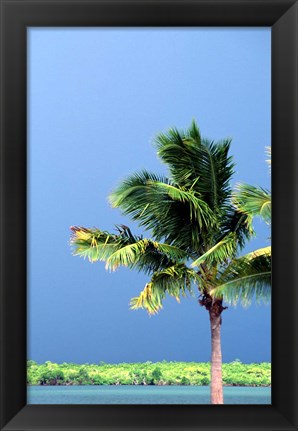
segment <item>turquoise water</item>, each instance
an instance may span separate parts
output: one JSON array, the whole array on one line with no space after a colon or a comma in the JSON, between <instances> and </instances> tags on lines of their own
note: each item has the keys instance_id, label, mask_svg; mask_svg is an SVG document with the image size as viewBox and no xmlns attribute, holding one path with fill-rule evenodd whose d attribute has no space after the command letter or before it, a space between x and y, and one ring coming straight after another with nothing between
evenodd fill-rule
<instances>
[{"instance_id":1,"label":"turquoise water","mask_svg":"<svg viewBox=\"0 0 298 431\"><path fill-rule=\"evenodd\" d=\"M210 394L209 386L28 386L28 404L209 404ZM271 404L271 387L224 387L224 400L225 404Z\"/></svg>"}]
</instances>

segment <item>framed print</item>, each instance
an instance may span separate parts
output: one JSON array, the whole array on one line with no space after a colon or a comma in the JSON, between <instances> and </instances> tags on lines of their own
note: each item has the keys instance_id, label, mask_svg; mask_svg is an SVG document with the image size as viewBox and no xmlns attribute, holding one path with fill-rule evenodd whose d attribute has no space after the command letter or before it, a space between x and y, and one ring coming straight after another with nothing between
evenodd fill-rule
<instances>
[{"instance_id":1,"label":"framed print","mask_svg":"<svg viewBox=\"0 0 298 431\"><path fill-rule=\"evenodd\" d=\"M1 81L2 85L1 148L1 430L62 429L253 429L297 430L297 344L296 245L297 195L297 1L183 1L36 1L1 0ZM225 311L232 304L245 305L271 296L271 306L245 311ZM271 288L271 240L273 252L272 293ZM203 316L195 321L191 307ZM271 176L273 199L273 215L271 224Z\"/></svg>"}]
</instances>

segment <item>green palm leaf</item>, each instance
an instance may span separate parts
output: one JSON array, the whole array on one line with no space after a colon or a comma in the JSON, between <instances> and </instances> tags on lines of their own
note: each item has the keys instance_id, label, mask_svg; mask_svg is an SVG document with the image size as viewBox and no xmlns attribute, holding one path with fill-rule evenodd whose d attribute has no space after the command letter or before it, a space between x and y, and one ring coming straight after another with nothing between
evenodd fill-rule
<instances>
[{"instance_id":1,"label":"green palm leaf","mask_svg":"<svg viewBox=\"0 0 298 431\"><path fill-rule=\"evenodd\" d=\"M201 138L199 130L194 121L189 130L179 132L177 129L170 129L167 134L159 134L156 138L156 145L158 154L162 161L168 165L174 182L189 189L195 184L195 190L198 191L202 198L213 210L218 208L230 197L230 180L234 171L234 165L231 158L227 155L230 147L230 140L222 141L215 143L206 139Z\"/></svg>"},{"instance_id":2,"label":"green palm leaf","mask_svg":"<svg viewBox=\"0 0 298 431\"><path fill-rule=\"evenodd\" d=\"M106 269L115 270L120 266L124 266L152 272L162 269L171 265L178 261L185 261L189 255L186 252L174 246L153 241L149 239L144 239L138 236L134 236L128 227L124 226L119 229L119 235L111 234L107 232L103 232L95 228L89 229L77 227L72 227L72 231L71 244L73 248L73 254L89 259L91 262L102 261L106 261Z\"/></svg>"},{"instance_id":3,"label":"green palm leaf","mask_svg":"<svg viewBox=\"0 0 298 431\"><path fill-rule=\"evenodd\" d=\"M237 191L234 193L233 198L234 203L238 210L251 216L261 216L269 225L271 221L271 194L266 190L260 187L256 187L249 185L245 184L241 184L237 186Z\"/></svg>"},{"instance_id":4,"label":"green palm leaf","mask_svg":"<svg viewBox=\"0 0 298 431\"><path fill-rule=\"evenodd\" d=\"M215 222L215 218L212 212L206 203L192 190L187 190L175 185L168 179L156 176L144 170L128 177L121 184L109 197L109 201L113 207L120 207L125 215L129 215L147 229L151 229L157 237L161 236L160 230L164 236L164 231L173 206L177 203L182 205L190 220L198 223L200 227L205 226L209 227ZM159 230L156 224L162 222L162 226Z\"/></svg>"},{"instance_id":5,"label":"green palm leaf","mask_svg":"<svg viewBox=\"0 0 298 431\"><path fill-rule=\"evenodd\" d=\"M235 305L239 302L245 306L249 306L253 299L266 301L269 300L271 293L271 247L266 247L266 248L255 251L232 261L228 267L218 272L214 284L216 287L212 289L211 294L215 297L222 298L227 302Z\"/></svg>"},{"instance_id":6,"label":"green palm leaf","mask_svg":"<svg viewBox=\"0 0 298 431\"><path fill-rule=\"evenodd\" d=\"M142 239L136 242L126 245L113 252L106 261L106 269L115 270L120 266L124 266L132 268L136 267L139 263L143 266L144 262L141 258L148 252L152 253L157 252L161 255L163 254L169 259L174 262L177 261L182 261L186 259L188 255L182 250L177 247L165 244L160 243L147 239Z\"/></svg>"},{"instance_id":7,"label":"green palm leaf","mask_svg":"<svg viewBox=\"0 0 298 431\"><path fill-rule=\"evenodd\" d=\"M191 264L191 268L192 267L203 265L212 266L216 266L219 264L223 264L235 256L237 249L237 238L235 233L229 233L220 241L203 254Z\"/></svg>"},{"instance_id":8,"label":"green palm leaf","mask_svg":"<svg viewBox=\"0 0 298 431\"><path fill-rule=\"evenodd\" d=\"M216 241L217 243L224 237L230 233L235 233L237 241L237 245L241 251L245 245L247 240L250 240L255 234L252 224L252 217L249 215L239 211L230 205L226 208L222 215L221 220L220 227L217 235L215 235Z\"/></svg>"},{"instance_id":9,"label":"green palm leaf","mask_svg":"<svg viewBox=\"0 0 298 431\"><path fill-rule=\"evenodd\" d=\"M121 243L125 245L125 240L120 236L108 233L95 228L91 229L81 227L71 226L72 234L70 242L73 250L73 255L77 255L84 258L88 258L92 262L99 261L104 261L109 258L109 256L115 252Z\"/></svg>"},{"instance_id":10,"label":"green palm leaf","mask_svg":"<svg viewBox=\"0 0 298 431\"><path fill-rule=\"evenodd\" d=\"M142 171L127 178L110 196L110 201L113 207L120 207L124 214L130 215L132 219L137 221L139 225L151 231L156 240L170 243L185 250L197 249L201 246L202 240L202 232L211 231L217 222L215 215L194 189L188 190L175 184L168 179L157 176L146 171Z\"/></svg>"},{"instance_id":11,"label":"green palm leaf","mask_svg":"<svg viewBox=\"0 0 298 431\"><path fill-rule=\"evenodd\" d=\"M144 289L138 297L132 298L130 303L131 309L135 309L142 308L146 309L149 314L156 314L162 307L162 302L166 295L167 294L174 297L176 300L180 301L180 296L186 296L187 293L193 294L192 284L194 283L202 287L202 283L201 279L196 272L182 264L178 264L167 268L159 272L154 273L149 283L147 283Z\"/></svg>"}]
</instances>

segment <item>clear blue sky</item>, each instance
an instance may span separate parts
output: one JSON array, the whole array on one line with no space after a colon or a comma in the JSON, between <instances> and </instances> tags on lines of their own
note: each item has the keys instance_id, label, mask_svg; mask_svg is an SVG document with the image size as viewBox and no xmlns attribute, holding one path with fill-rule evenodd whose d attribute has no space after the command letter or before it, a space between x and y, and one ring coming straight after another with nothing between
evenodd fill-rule
<instances>
[{"instance_id":1,"label":"clear blue sky","mask_svg":"<svg viewBox=\"0 0 298 431\"><path fill-rule=\"evenodd\" d=\"M171 127L186 128L194 118L199 125L202 135L211 139L232 138L231 152L236 163L235 183L241 181L270 188L270 177L266 163L265 147L271 145L270 126L270 69L271 65L270 28L126 29L117 28L63 29L30 28L28 32L28 258L28 358L41 362L48 360L58 362L69 361L78 363L152 361L163 360L210 361L210 334L208 313L192 297L178 303L172 298L166 299L163 311L150 318L144 310L131 311L128 306L130 299L142 290L147 280L146 276L124 268L113 273L105 272L104 263L90 263L72 255L69 247L70 225L95 226L112 232L116 223L131 225L136 233L141 232L116 210L111 209L107 201L108 194L126 175L141 169L164 173L166 168L158 161L153 144L154 135ZM245 309L231 307L223 313L222 338L223 360L228 362L238 358L244 362L271 361L270 306L255 306ZM257 238L246 247L248 251L268 244L269 230L263 222L256 222Z\"/></svg>"}]
</instances>

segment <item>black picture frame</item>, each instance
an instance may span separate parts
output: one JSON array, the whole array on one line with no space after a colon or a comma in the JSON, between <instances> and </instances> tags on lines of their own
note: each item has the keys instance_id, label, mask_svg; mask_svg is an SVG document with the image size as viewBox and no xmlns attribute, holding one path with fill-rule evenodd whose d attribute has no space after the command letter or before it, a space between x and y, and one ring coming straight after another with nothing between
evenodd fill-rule
<instances>
[{"instance_id":1,"label":"black picture frame","mask_svg":"<svg viewBox=\"0 0 298 431\"><path fill-rule=\"evenodd\" d=\"M149 430L297 430L297 312L297 195L298 191L297 170L297 75L298 37L297 2L292 0L76 0L1 0L1 239L1 312L0 427L4 431L23 430ZM220 406L188 405L139 405L26 405L26 350L27 342L26 319L26 251L27 245L26 228L27 224L26 205L27 200L26 169L26 29L33 26L43 27L112 26L270 26L272 31L272 157L273 206L272 241L273 256L272 329L272 405Z\"/></svg>"}]
</instances>

